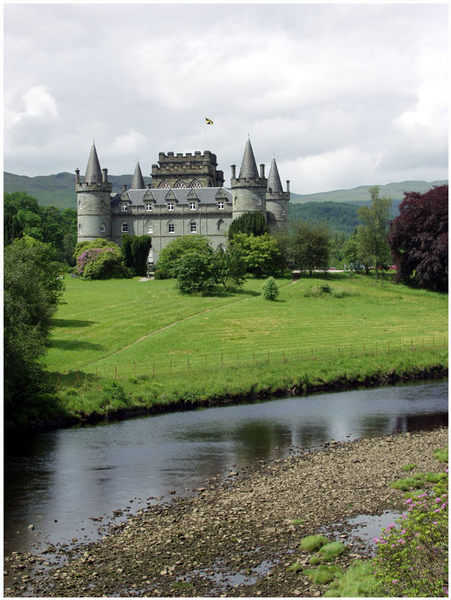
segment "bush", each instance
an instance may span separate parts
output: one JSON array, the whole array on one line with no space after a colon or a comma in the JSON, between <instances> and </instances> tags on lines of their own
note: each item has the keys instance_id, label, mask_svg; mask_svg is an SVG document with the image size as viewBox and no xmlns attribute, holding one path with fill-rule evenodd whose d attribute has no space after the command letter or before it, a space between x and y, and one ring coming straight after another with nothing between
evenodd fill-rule
<instances>
[{"instance_id":1,"label":"bush","mask_svg":"<svg viewBox=\"0 0 451 600\"><path fill-rule=\"evenodd\" d=\"M341 569L338 567L333 565L329 566L325 565L322 565L315 569L308 569L303 572L314 584L318 584L323 585L331 582L338 576L342 573Z\"/></svg>"},{"instance_id":2,"label":"bush","mask_svg":"<svg viewBox=\"0 0 451 600\"><path fill-rule=\"evenodd\" d=\"M263 291L263 295L266 300L275 301L279 294L279 289L277 284L273 277L269 277L265 282L262 289Z\"/></svg>"},{"instance_id":3,"label":"bush","mask_svg":"<svg viewBox=\"0 0 451 600\"><path fill-rule=\"evenodd\" d=\"M211 257L197 252L190 252L182 256L176 263L175 273L177 278L177 286L181 294L191 294L197 292L207 293L212 291L216 284L216 280L214 272L214 265Z\"/></svg>"},{"instance_id":4,"label":"bush","mask_svg":"<svg viewBox=\"0 0 451 600\"><path fill-rule=\"evenodd\" d=\"M339 542L333 542L324 545L320 548L319 552L326 561L332 560L345 552L345 547L343 543Z\"/></svg>"},{"instance_id":5,"label":"bush","mask_svg":"<svg viewBox=\"0 0 451 600\"><path fill-rule=\"evenodd\" d=\"M200 235L191 235L174 239L165 247L161 251L159 255L155 277L159 279L173 278L177 277L176 273L177 263L181 257L188 253L194 253L203 254L211 257L213 253L213 249L210 245L207 237Z\"/></svg>"},{"instance_id":6,"label":"bush","mask_svg":"<svg viewBox=\"0 0 451 600\"><path fill-rule=\"evenodd\" d=\"M77 269L77 273L85 279L101 279L131 277L132 273L122 261L122 256L120 248L115 243L100 239L90 242L86 242L76 245L79 252L76 257Z\"/></svg>"},{"instance_id":7,"label":"bush","mask_svg":"<svg viewBox=\"0 0 451 600\"><path fill-rule=\"evenodd\" d=\"M354 561L348 569L334 581L329 586L327 590L323 595L325 597L384 597L385 593L381 582L377 580L374 574L374 569L372 561L359 561Z\"/></svg>"},{"instance_id":8,"label":"bush","mask_svg":"<svg viewBox=\"0 0 451 600\"><path fill-rule=\"evenodd\" d=\"M382 580L387 595L399 597L405 596L414 597L421 596L434 597L447 595L448 567L448 478L444 477L433 489L433 494L425 492L414 498L407 499L408 513L404 514L394 523L388 526L376 540L377 554L375 561L376 576Z\"/></svg>"}]
</instances>

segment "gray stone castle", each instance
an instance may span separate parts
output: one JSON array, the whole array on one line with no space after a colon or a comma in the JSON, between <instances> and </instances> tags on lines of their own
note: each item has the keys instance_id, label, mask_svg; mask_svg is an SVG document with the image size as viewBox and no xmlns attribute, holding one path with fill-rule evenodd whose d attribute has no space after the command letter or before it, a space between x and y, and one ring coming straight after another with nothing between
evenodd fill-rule
<instances>
[{"instance_id":1,"label":"gray stone castle","mask_svg":"<svg viewBox=\"0 0 451 600\"><path fill-rule=\"evenodd\" d=\"M76 183L78 227L78 241L91 241L99 237L111 240L120 245L123 234L152 236L152 248L149 255L149 263L157 263L160 250L176 237L197 234L206 235L214 249L221 247L225 248L229 226L232 220L248 212L262 212L272 230L284 226L288 221L288 206L290 198L289 181L287 181L287 192L283 191L276 161L272 160L269 175L265 178L265 165L261 163L258 171L250 139L246 144L238 178L236 174L236 165L231 165L231 188L224 188L224 173L217 169L216 155L208 151L183 154L159 153L158 164L152 164L152 183L145 185L139 163L137 163L130 187L124 186L122 194L112 194L112 186L109 182L107 169L101 169L95 145L92 146L84 179L80 180L80 170L76 169Z\"/></svg>"}]
</instances>

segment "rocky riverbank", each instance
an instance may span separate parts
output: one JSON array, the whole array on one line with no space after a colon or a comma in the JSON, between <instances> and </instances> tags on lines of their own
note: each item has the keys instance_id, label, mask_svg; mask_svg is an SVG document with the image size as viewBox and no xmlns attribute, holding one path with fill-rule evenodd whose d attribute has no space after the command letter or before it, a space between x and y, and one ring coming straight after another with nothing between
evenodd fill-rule
<instances>
[{"instance_id":1,"label":"rocky riverbank","mask_svg":"<svg viewBox=\"0 0 451 600\"><path fill-rule=\"evenodd\" d=\"M324 587L312 584L302 573L287 572L287 567L295 562L305 563L307 559L299 549L299 540L307 535L336 530L339 522L342 539L346 541L348 534L345 525L348 519L361 514L371 515L403 507L403 493L389 487L390 482L404 475L403 465L415 462L417 471L440 471L442 466L433 457L433 449L446 447L448 439L447 428L434 431L397 435L345 443L331 442L319 451L297 454L287 459L259 463L256 467L230 473L225 481L212 480L205 483L196 496L141 510L125 522L111 527L110 533L99 542L63 549L59 566L52 566L47 553L37 556L16 553L6 559L5 596L126 596L225 596L310 597L322 595ZM368 547L348 537L349 551L338 560L343 567L355 557L368 555Z\"/></svg>"}]
</instances>

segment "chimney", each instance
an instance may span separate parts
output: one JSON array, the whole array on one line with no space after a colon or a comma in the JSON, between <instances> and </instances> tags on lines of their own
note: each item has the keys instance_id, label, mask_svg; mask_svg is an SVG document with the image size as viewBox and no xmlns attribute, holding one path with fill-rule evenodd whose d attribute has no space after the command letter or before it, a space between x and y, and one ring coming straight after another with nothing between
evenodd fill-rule
<instances>
[{"instance_id":1,"label":"chimney","mask_svg":"<svg viewBox=\"0 0 451 600\"><path fill-rule=\"evenodd\" d=\"M121 191L126 192L127 186L126 184L123 184L123 190Z\"/></svg>"},{"instance_id":2,"label":"chimney","mask_svg":"<svg viewBox=\"0 0 451 600\"><path fill-rule=\"evenodd\" d=\"M80 170L78 167L75 171L76 179L76 184L79 184L80 182Z\"/></svg>"},{"instance_id":3,"label":"chimney","mask_svg":"<svg viewBox=\"0 0 451 600\"><path fill-rule=\"evenodd\" d=\"M231 166L232 173L231 175L232 179L236 179L236 165L234 164L232 165Z\"/></svg>"},{"instance_id":4,"label":"chimney","mask_svg":"<svg viewBox=\"0 0 451 600\"><path fill-rule=\"evenodd\" d=\"M290 193L290 180L286 180L287 189L287 193Z\"/></svg>"},{"instance_id":5,"label":"chimney","mask_svg":"<svg viewBox=\"0 0 451 600\"><path fill-rule=\"evenodd\" d=\"M265 177L265 164L260 164L260 178L264 179Z\"/></svg>"},{"instance_id":6,"label":"chimney","mask_svg":"<svg viewBox=\"0 0 451 600\"><path fill-rule=\"evenodd\" d=\"M150 189L151 188L151 184L149 183L146 184L146 189Z\"/></svg>"},{"instance_id":7,"label":"chimney","mask_svg":"<svg viewBox=\"0 0 451 600\"><path fill-rule=\"evenodd\" d=\"M108 170L107 168L103 168L102 171L102 183L108 183L108 179L107 174L108 174Z\"/></svg>"}]
</instances>

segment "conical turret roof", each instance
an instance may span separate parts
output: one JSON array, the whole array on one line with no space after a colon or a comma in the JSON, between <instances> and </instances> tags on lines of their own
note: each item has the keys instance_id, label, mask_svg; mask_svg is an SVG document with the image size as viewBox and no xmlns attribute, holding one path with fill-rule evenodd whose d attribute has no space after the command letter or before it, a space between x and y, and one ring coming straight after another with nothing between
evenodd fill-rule
<instances>
[{"instance_id":1,"label":"conical turret roof","mask_svg":"<svg viewBox=\"0 0 451 600\"><path fill-rule=\"evenodd\" d=\"M256 163L253 151L251 144L250 139L248 138L245 149L240 170L239 178L254 179L258 179L258 172Z\"/></svg>"},{"instance_id":2,"label":"conical turret roof","mask_svg":"<svg viewBox=\"0 0 451 600\"><path fill-rule=\"evenodd\" d=\"M131 183L130 189L145 189L145 185L140 166L139 162L137 162L135 169L135 170Z\"/></svg>"},{"instance_id":3,"label":"conical turret roof","mask_svg":"<svg viewBox=\"0 0 451 600\"><path fill-rule=\"evenodd\" d=\"M95 146L94 142L90 152L84 180L85 183L102 183L102 176L101 169Z\"/></svg>"},{"instance_id":4,"label":"conical turret roof","mask_svg":"<svg viewBox=\"0 0 451 600\"><path fill-rule=\"evenodd\" d=\"M275 158L273 158L271 163L270 170L268 178L267 186L267 190L271 193L282 193L283 191L278 169Z\"/></svg>"}]
</instances>

